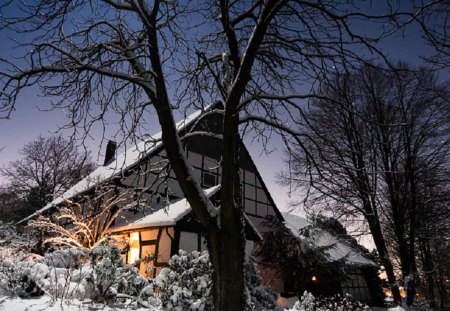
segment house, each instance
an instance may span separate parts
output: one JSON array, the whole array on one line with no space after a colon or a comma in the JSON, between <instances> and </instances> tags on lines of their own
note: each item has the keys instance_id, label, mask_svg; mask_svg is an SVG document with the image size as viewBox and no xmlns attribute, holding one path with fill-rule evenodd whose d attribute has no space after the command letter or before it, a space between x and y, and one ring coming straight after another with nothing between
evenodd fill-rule
<instances>
[{"instance_id":1,"label":"house","mask_svg":"<svg viewBox=\"0 0 450 311\"><path fill-rule=\"evenodd\" d=\"M162 267L166 267L171 257L181 249L188 251L207 249L198 221L194 217L188 202L184 197L176 178L169 168L160 132L121 153L116 154L115 143L108 142L104 164L36 213L23 220L25 221L42 213L50 213L59 205L68 200L75 200L82 195L93 191L97 184L111 184L124 191L131 190L134 194L122 212L109 229L110 233L125 237L128 241L128 250L123 256L127 263L139 265L141 274L154 277ZM223 108L220 103L195 112L176 124L181 137L187 137L182 141L185 145L185 154L192 168L194 177L198 180L205 193L212 202L217 202L220 187L221 169L220 164L221 144L220 135L223 131L221 114L214 112ZM246 254L250 254L255 244L261 240L267 228L264 223L267 216L274 217L283 222L286 217L286 224L293 232L298 231L297 225L305 223L288 214L283 217L274 202L245 145L241 141L240 152L240 174L242 186L242 202L245 213ZM332 258L347 255L351 265L373 265L372 261L341 247L339 253L332 253ZM264 269L262 278L276 290L283 293L285 284L269 269ZM212 135L185 135L194 131L212 133ZM347 287L349 293L356 294L356 287L349 283ZM319 239L317 243L322 243L324 239ZM364 294L355 297L365 298ZM357 284L361 279L355 278Z\"/></svg>"},{"instance_id":2,"label":"house","mask_svg":"<svg viewBox=\"0 0 450 311\"><path fill-rule=\"evenodd\" d=\"M140 273L154 276L163 267L167 266L169 259L181 249L189 251L206 249L199 224L195 219L175 177L168 167L168 162L161 139L160 132L120 154L115 155L114 143L108 143L104 166L100 167L43 208L23 221L49 211L66 201L75 199L82 194L92 191L97 183L111 183L123 189L131 189L135 192L134 201L128 203L130 208L121 213L109 230L113 233L127 237L130 246L125 258L128 263L133 263L138 259L145 259L140 264ZM207 132L218 135L204 136L190 136L182 142L185 144L185 154L193 170L193 175L200 183L208 197L214 202L220 189L221 168L219 164L221 149L222 118L220 113L212 113L217 109L221 109L222 105L218 103L205 109L195 112L176 124L181 137L193 131ZM246 229L246 249L250 254L255 242L261 239L264 230L263 220L269 215L282 219L282 215L276 206L245 146L241 143L240 154L243 204L245 211ZM157 268L148 272L148 266ZM138 205L145 207L142 209L133 208Z\"/></svg>"},{"instance_id":3,"label":"house","mask_svg":"<svg viewBox=\"0 0 450 311\"><path fill-rule=\"evenodd\" d=\"M353 299L375 305L382 303L377 295L381 293L381 288L378 288L376 283L377 279L378 264L369 256L362 251L360 246L353 244L349 241L340 237L336 234L313 224L313 233L307 237L302 234L303 230L311 226L312 222L302 217L287 213L283 213L285 226L289 229L293 236L297 238L300 243L307 243L323 249L326 256L326 261L332 269L325 274L320 271L310 271L304 285L306 290L317 296L321 295L330 296L338 294L342 296L351 296ZM286 290L289 291L288 284Z\"/></svg>"}]
</instances>

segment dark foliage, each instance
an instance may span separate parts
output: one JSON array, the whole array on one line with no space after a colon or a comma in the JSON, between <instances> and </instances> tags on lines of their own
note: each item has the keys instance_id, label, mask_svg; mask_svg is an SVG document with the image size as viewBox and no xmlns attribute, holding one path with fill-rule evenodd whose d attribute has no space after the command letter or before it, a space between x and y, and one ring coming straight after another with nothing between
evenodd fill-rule
<instances>
[{"instance_id":1,"label":"dark foliage","mask_svg":"<svg viewBox=\"0 0 450 311\"><path fill-rule=\"evenodd\" d=\"M255 255L260 258L260 264L264 267L274 269L279 276L286 280L287 286L291 288L296 295L301 295L307 287L312 275L330 276L338 272L339 263L330 264L327 259L327 255L323 252L329 247L319 247L313 244L309 238L300 239L299 236L295 236L278 218L268 218L265 223L270 229L264 235L264 239ZM311 234L312 228L308 228L300 233L307 236Z\"/></svg>"}]
</instances>

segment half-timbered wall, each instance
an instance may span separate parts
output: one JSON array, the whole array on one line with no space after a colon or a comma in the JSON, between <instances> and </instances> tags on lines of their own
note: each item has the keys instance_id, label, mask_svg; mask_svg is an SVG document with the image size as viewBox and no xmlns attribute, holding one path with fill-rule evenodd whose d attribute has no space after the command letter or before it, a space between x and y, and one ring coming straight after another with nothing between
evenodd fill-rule
<instances>
[{"instance_id":1,"label":"half-timbered wall","mask_svg":"<svg viewBox=\"0 0 450 311\"><path fill-rule=\"evenodd\" d=\"M127 253L125 254L127 263L132 264L136 264L140 271L140 274L149 277L155 277L163 267L167 267L172 254L171 248L174 235L174 227L159 227L161 228L145 229L141 231L134 231L121 234L129 240L129 247Z\"/></svg>"},{"instance_id":2,"label":"half-timbered wall","mask_svg":"<svg viewBox=\"0 0 450 311\"><path fill-rule=\"evenodd\" d=\"M167 200L174 201L183 198L183 194L175 177L168 167L168 162L164 150L160 149L155 151L150 157L142 161L129 171L119 182L125 187L136 192L135 199L145 206L144 211L132 208L121 215L116 221L115 227L124 226L164 207ZM198 223L194 222L187 225L183 222L175 227L151 229L129 233L129 238L133 240L126 260L131 263L137 256L143 260L148 255L156 254L158 258L140 264L141 275L154 276L160 268L168 264L170 257L180 249L188 251L200 251L207 248ZM245 212L252 223L260 232L264 232L263 221L267 215L277 216L276 208L248 152L242 143L240 153L241 166L240 173L242 185L242 202ZM202 188L209 188L221 183L221 173L220 160L222 144L219 138L205 135L190 137L185 143L186 156L192 168L194 177L199 181ZM222 130L220 117L212 116L205 120L206 124L199 124L199 130L220 134ZM246 255L250 255L253 249L253 241L246 241ZM157 266L155 271L147 271L148 266Z\"/></svg>"},{"instance_id":3,"label":"half-timbered wall","mask_svg":"<svg viewBox=\"0 0 450 311\"><path fill-rule=\"evenodd\" d=\"M135 167L120 183L138 193L138 199L148 207L142 212L132 211L125 213L116 225L123 225L136 220L163 207L162 201L166 199L173 201L182 198L183 194L173 172L168 169L168 162L163 149L157 151L150 157ZM277 215L275 204L271 198L265 185L243 143L240 151L242 190L242 203L246 214L258 230L264 232L263 219L268 215L273 216ZM185 143L186 156L193 170L193 175L200 183L203 188L209 188L220 183L221 175L220 159L222 146L219 138L210 136L201 135L190 137ZM219 116L210 116L199 126L199 130L220 134L222 130ZM151 193L158 193L160 198L149 199Z\"/></svg>"}]
</instances>

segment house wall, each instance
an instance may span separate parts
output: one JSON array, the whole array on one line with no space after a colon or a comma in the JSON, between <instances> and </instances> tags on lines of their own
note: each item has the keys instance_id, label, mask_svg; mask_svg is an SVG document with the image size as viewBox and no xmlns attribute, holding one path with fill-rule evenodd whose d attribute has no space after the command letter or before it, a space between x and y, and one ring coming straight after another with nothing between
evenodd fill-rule
<instances>
[{"instance_id":1,"label":"house wall","mask_svg":"<svg viewBox=\"0 0 450 311\"><path fill-rule=\"evenodd\" d=\"M121 182L126 187L135 189L141 202L146 202L149 207L145 211L137 213L132 211L120 219L122 225L140 218L145 214L150 213L163 207L162 201L166 198L172 201L184 197L180 187L173 172L169 168L165 151L162 149L157 151L150 157L140 162ZM242 202L245 213L260 232L266 231L263 224L264 218L268 215L281 217L265 185L244 145L242 143L240 153L241 168L240 172L242 187ZM186 156L193 169L193 175L199 182L202 188L209 188L221 182L221 173L220 161L222 144L220 138L208 136L193 136L186 140ZM198 125L198 130L207 131L218 134L222 133L222 117L211 115ZM160 198L150 198L152 194L158 194Z\"/></svg>"},{"instance_id":2,"label":"house wall","mask_svg":"<svg viewBox=\"0 0 450 311\"><path fill-rule=\"evenodd\" d=\"M180 231L179 249L189 252L195 251L199 251L201 248L201 246L199 242L199 235L198 233L190 232L186 232L182 231L181 233Z\"/></svg>"},{"instance_id":3,"label":"house wall","mask_svg":"<svg viewBox=\"0 0 450 311\"><path fill-rule=\"evenodd\" d=\"M153 155L136 166L121 182L126 188L137 189L141 202L147 201L148 208L143 212L129 211L118 220L116 226L125 225L163 207L164 197L172 201L184 197L180 187L172 171L168 170L168 161L163 150L158 150ZM265 232L264 220L267 215L281 217L264 183L243 143L240 152L241 167L240 172L242 187L242 203L244 211L255 228L261 233ZM194 178L199 181L202 188L206 189L221 183L221 173L220 161L222 144L219 138L207 136L193 136L186 140L186 157L192 167ZM193 232L184 229L174 232L174 238L171 242L171 254L176 253L180 248L187 251L207 249L200 232ZM199 125L199 130L205 130L215 133L222 133L222 122L220 117L211 116ZM247 241L246 252L247 258L253 251L253 241ZM275 280L277 288L280 288L280 280ZM145 250L151 250L150 245Z\"/></svg>"},{"instance_id":4,"label":"house wall","mask_svg":"<svg viewBox=\"0 0 450 311\"><path fill-rule=\"evenodd\" d=\"M242 144L240 157L241 165L240 173L242 186L242 202L245 213L260 232L264 232L265 228L263 224L266 215L277 216L276 207L267 189L250 156ZM221 143L219 139L212 137L207 137L206 142L204 137L194 137L188 142L187 151L187 157L194 170L194 175L200 179L202 187L208 188L221 182L221 169L219 161L220 157ZM214 183L210 182L214 179Z\"/></svg>"},{"instance_id":5,"label":"house wall","mask_svg":"<svg viewBox=\"0 0 450 311\"><path fill-rule=\"evenodd\" d=\"M197 251L202 251L206 250L206 243L205 239L200 232L179 231L173 227L162 227L158 228L140 230L119 234L129 240L129 247L127 251L124 255L124 259L128 264L132 264L139 268L140 274L147 277L155 277L163 267L168 267L170 258L180 249L188 252ZM253 253L254 241L246 241L246 245L245 249L247 258Z\"/></svg>"},{"instance_id":6,"label":"house wall","mask_svg":"<svg viewBox=\"0 0 450 311\"><path fill-rule=\"evenodd\" d=\"M139 231L133 231L120 234L129 240L129 248L126 254L126 262L129 264L133 264L138 267L141 275L149 277L155 277L163 267L167 267L172 254L171 251L172 242L174 238L175 232L173 227L161 227L159 228L147 229Z\"/></svg>"}]
</instances>

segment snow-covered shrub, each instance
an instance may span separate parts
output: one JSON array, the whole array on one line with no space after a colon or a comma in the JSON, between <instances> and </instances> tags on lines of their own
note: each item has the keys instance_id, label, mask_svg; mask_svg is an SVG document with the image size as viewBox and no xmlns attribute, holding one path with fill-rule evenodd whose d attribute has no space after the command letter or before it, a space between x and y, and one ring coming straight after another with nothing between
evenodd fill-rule
<instances>
[{"instance_id":1,"label":"snow-covered shrub","mask_svg":"<svg viewBox=\"0 0 450 311\"><path fill-rule=\"evenodd\" d=\"M250 294L251 302L253 310L266 310L273 309L275 305L275 301L277 297L277 293L276 293L267 287L262 285L262 280L260 276L259 271L256 266L253 260L249 260L249 261L245 263L244 271L245 283Z\"/></svg>"},{"instance_id":2,"label":"snow-covered shrub","mask_svg":"<svg viewBox=\"0 0 450 311\"><path fill-rule=\"evenodd\" d=\"M87 274L84 280L84 285L91 300L98 301L109 301L114 300L117 294L117 289L112 286L117 283L116 276L118 269L123 266L121 255L117 247L113 246L98 246L92 250L89 256L89 261L91 269Z\"/></svg>"},{"instance_id":3,"label":"snow-covered shrub","mask_svg":"<svg viewBox=\"0 0 450 311\"><path fill-rule=\"evenodd\" d=\"M291 310L302 311L315 311L316 306L315 297L310 293L306 291L305 291L299 301L297 301Z\"/></svg>"},{"instance_id":4,"label":"snow-covered shrub","mask_svg":"<svg viewBox=\"0 0 450 311\"><path fill-rule=\"evenodd\" d=\"M368 306L356 301L352 301L346 298L340 297L339 295L332 297L324 297L316 298L309 292L305 291L303 295L300 300L296 302L292 309L287 311L360 311L369 310Z\"/></svg>"},{"instance_id":5,"label":"snow-covered shrub","mask_svg":"<svg viewBox=\"0 0 450 311\"><path fill-rule=\"evenodd\" d=\"M6 259L0 259L0 295L7 295L23 297L36 296L42 295L43 293L42 289L38 285L36 281L36 273L47 274L44 270L33 269L33 264L25 261L15 261L10 258Z\"/></svg>"},{"instance_id":6,"label":"snow-covered shrub","mask_svg":"<svg viewBox=\"0 0 450 311\"><path fill-rule=\"evenodd\" d=\"M135 267L129 265L125 265L118 268L116 275L118 276L117 283L117 292L125 294L132 296L148 298L154 295L153 290L153 286L149 284L148 279L144 278L139 274L139 270Z\"/></svg>"},{"instance_id":7,"label":"snow-covered shrub","mask_svg":"<svg viewBox=\"0 0 450 311\"><path fill-rule=\"evenodd\" d=\"M10 223L4 223L0 220L0 259L3 259L11 257L22 258L25 256L29 256L32 248L36 241L32 236L18 232L17 227Z\"/></svg>"},{"instance_id":8,"label":"snow-covered shrub","mask_svg":"<svg viewBox=\"0 0 450 311\"><path fill-rule=\"evenodd\" d=\"M213 310L212 291L212 268L207 250L202 253L195 251L191 253L181 250L178 254L173 256L169 262L169 268L162 269L156 279L156 284L160 289L159 295L164 307L170 310ZM245 266L245 281L251 300L249 303L253 310L268 310L274 307L277 294L266 287L262 286L261 279L258 271L253 261L248 261Z\"/></svg>"},{"instance_id":9,"label":"snow-covered shrub","mask_svg":"<svg viewBox=\"0 0 450 311\"><path fill-rule=\"evenodd\" d=\"M166 309L171 310L213 310L211 294L212 284L211 276L212 268L209 258L209 254L205 251L201 253L195 251L191 253L187 253L186 251L180 250L178 255L174 255L169 262L170 268L166 268L162 269L156 279L156 285L160 287L160 299Z\"/></svg>"},{"instance_id":10,"label":"snow-covered shrub","mask_svg":"<svg viewBox=\"0 0 450 311\"><path fill-rule=\"evenodd\" d=\"M89 261L90 269L83 281L84 287L89 298L95 301L103 301L107 302L114 301L118 293L136 297L141 297L147 299L153 298L153 288L147 279L139 275L138 269L124 264L119 250L115 244L103 245L95 247L91 252L89 256Z\"/></svg>"},{"instance_id":11,"label":"snow-covered shrub","mask_svg":"<svg viewBox=\"0 0 450 311\"><path fill-rule=\"evenodd\" d=\"M47 265L59 268L72 268L76 269L80 267L84 263L86 262L88 254L87 250L84 248L77 248L74 247L70 248L60 249L50 253L45 253L45 261Z\"/></svg>"},{"instance_id":12,"label":"snow-covered shrub","mask_svg":"<svg viewBox=\"0 0 450 311\"><path fill-rule=\"evenodd\" d=\"M413 306L413 310L422 311L431 311L434 309L429 306L429 302L425 300L419 299L415 299L414 302Z\"/></svg>"},{"instance_id":13,"label":"snow-covered shrub","mask_svg":"<svg viewBox=\"0 0 450 311\"><path fill-rule=\"evenodd\" d=\"M327 297L322 298L315 301L317 306L316 311L358 311L369 310L368 306L358 301L354 301L345 297L341 297L339 296Z\"/></svg>"},{"instance_id":14,"label":"snow-covered shrub","mask_svg":"<svg viewBox=\"0 0 450 311\"><path fill-rule=\"evenodd\" d=\"M36 283L35 275L37 271L32 269L35 262L41 260L41 256L34 254L30 252L35 242L30 236L18 232L17 227L11 224L4 223L0 221L0 294L24 297L41 295L43 293L41 289Z\"/></svg>"},{"instance_id":15,"label":"snow-covered shrub","mask_svg":"<svg viewBox=\"0 0 450 311\"><path fill-rule=\"evenodd\" d=\"M51 266L53 261L46 258L34 256L24 256L19 258L0 260L0 280L1 278L0 292L15 296L24 297L42 295L45 291L52 299L77 298L83 298L79 291L84 292L80 283L81 277L76 278L77 282L73 282L72 277L75 271L81 270L82 266L77 270L70 268L63 268Z\"/></svg>"}]
</instances>

